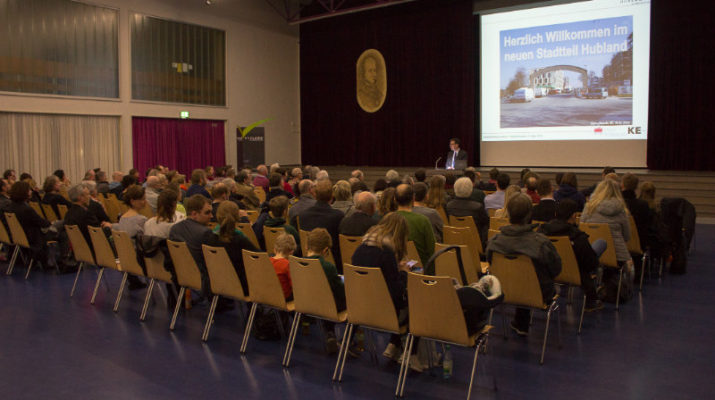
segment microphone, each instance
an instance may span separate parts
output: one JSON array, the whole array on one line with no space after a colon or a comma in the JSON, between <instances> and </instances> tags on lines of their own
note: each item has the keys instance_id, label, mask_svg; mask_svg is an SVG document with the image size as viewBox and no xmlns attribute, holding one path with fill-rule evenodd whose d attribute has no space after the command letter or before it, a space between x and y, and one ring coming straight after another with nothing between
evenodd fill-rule
<instances>
[{"instance_id":1,"label":"microphone","mask_svg":"<svg viewBox=\"0 0 715 400\"><path fill-rule=\"evenodd\" d=\"M438 169L438 165L439 161L442 159L441 155L435 162L435 169Z\"/></svg>"}]
</instances>

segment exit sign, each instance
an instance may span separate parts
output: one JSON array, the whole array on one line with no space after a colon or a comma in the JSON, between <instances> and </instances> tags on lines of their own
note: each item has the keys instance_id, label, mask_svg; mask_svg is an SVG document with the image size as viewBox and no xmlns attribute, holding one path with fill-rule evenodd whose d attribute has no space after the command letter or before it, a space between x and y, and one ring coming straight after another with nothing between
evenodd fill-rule
<instances>
[{"instance_id":1,"label":"exit sign","mask_svg":"<svg viewBox=\"0 0 715 400\"><path fill-rule=\"evenodd\" d=\"M184 119L188 119L189 117L189 112L187 111L181 111L180 114L180 118Z\"/></svg>"}]
</instances>

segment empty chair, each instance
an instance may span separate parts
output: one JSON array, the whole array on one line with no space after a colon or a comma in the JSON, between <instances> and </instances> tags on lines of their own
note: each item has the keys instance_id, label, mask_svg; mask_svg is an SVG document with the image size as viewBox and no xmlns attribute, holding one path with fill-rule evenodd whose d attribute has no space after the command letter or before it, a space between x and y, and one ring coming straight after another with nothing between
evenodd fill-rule
<instances>
[{"instance_id":1,"label":"empty chair","mask_svg":"<svg viewBox=\"0 0 715 400\"><path fill-rule=\"evenodd\" d=\"M85 264L96 265L96 261L89 245L86 241L84 236L77 225L65 225L65 229L72 247L75 259L79 264L74 283L71 290L70 297L72 297L76 287L78 279Z\"/></svg>"},{"instance_id":2,"label":"empty chair","mask_svg":"<svg viewBox=\"0 0 715 400\"><path fill-rule=\"evenodd\" d=\"M446 244L465 245L469 248L473 262L478 262L481 260L480 256L483 252L481 243L478 237L473 235L472 229L465 227L454 227L445 225L443 228L443 242Z\"/></svg>"},{"instance_id":3,"label":"empty chair","mask_svg":"<svg viewBox=\"0 0 715 400\"><path fill-rule=\"evenodd\" d=\"M571 244L569 237L565 236L561 236L557 237L548 237L556 249L561 259L562 265L562 270L554 279L555 283L566 285L570 287L581 287L581 280L578 263ZM584 292L580 316L578 332L580 334L585 311L586 295Z\"/></svg>"},{"instance_id":4,"label":"empty chair","mask_svg":"<svg viewBox=\"0 0 715 400\"><path fill-rule=\"evenodd\" d=\"M547 315L540 364L543 364L549 326L552 313L557 312L559 336L560 342L560 326L559 309L557 301L558 294L554 296L549 305L544 302L540 285L531 259L525 255L506 255L495 252L492 256L492 261L489 268L491 274L499 278L504 296L504 303L511 305L536 309L545 311ZM504 324L506 331L506 320Z\"/></svg>"},{"instance_id":5,"label":"empty chair","mask_svg":"<svg viewBox=\"0 0 715 400\"><path fill-rule=\"evenodd\" d=\"M301 317L306 315L336 323L341 323L347 321L347 310L339 311L327 278L319 260L311 258L301 258L290 256L290 269L296 313L293 322L282 366L288 367L289 365Z\"/></svg>"},{"instance_id":6,"label":"empty chair","mask_svg":"<svg viewBox=\"0 0 715 400\"><path fill-rule=\"evenodd\" d=\"M177 280L180 288L175 309L172 318L169 329L174 330L176 321L179 311L186 289L192 289L200 292L202 289L201 275L198 267L185 242L178 242L167 240L167 244L169 251L175 270Z\"/></svg>"},{"instance_id":7,"label":"empty chair","mask_svg":"<svg viewBox=\"0 0 715 400\"><path fill-rule=\"evenodd\" d=\"M110 244L102 229L103 228L88 226L90 237L94 251L96 263L101 269L100 269L93 293L90 303L94 304L98 289L105 270L107 268L122 272L122 270L118 260L115 256ZM115 307L118 303L119 295L115 301Z\"/></svg>"},{"instance_id":8,"label":"empty chair","mask_svg":"<svg viewBox=\"0 0 715 400\"><path fill-rule=\"evenodd\" d=\"M207 340L211 327L213 323L213 319L219 296L222 296L245 302L250 301L249 297L245 294L238 276L225 248L202 245L203 253L210 282L210 288L213 296L208 316L202 337L203 342Z\"/></svg>"},{"instance_id":9,"label":"empty chair","mask_svg":"<svg viewBox=\"0 0 715 400\"><path fill-rule=\"evenodd\" d=\"M285 233L285 229L282 227L273 227L263 226L263 232L266 252L273 255L274 251L275 241L280 234Z\"/></svg>"},{"instance_id":10,"label":"empty chair","mask_svg":"<svg viewBox=\"0 0 715 400\"><path fill-rule=\"evenodd\" d=\"M473 217L471 216L464 216L460 217L456 216L450 216L450 226L468 228L473 235L473 241L477 251L478 251L478 255L484 255L484 251L482 245L480 234ZM475 260L479 260L479 257L476 257Z\"/></svg>"},{"instance_id":11,"label":"empty chair","mask_svg":"<svg viewBox=\"0 0 715 400\"><path fill-rule=\"evenodd\" d=\"M487 325L480 331L474 334L469 334L463 310L452 282L452 278L444 276L426 276L412 273L408 273L407 283L409 316L409 331L405 353L401 367L395 396L403 396L409 362L415 337L423 338L466 347L471 347L475 349L467 398L470 397L479 352L486 342L491 326Z\"/></svg>"},{"instance_id":12,"label":"empty chair","mask_svg":"<svg viewBox=\"0 0 715 400\"><path fill-rule=\"evenodd\" d=\"M359 247L362 242L362 237L358 236L351 236L340 234L339 237L339 243L342 261L343 265L351 263L353 252Z\"/></svg>"},{"instance_id":13,"label":"empty chair","mask_svg":"<svg viewBox=\"0 0 715 400\"><path fill-rule=\"evenodd\" d=\"M114 312L117 312L126 283L129 274L140 277L146 277L144 271L138 261L135 246L128 234L122 231L113 230L112 235L123 274L122 282L118 293L114 308Z\"/></svg>"},{"instance_id":14,"label":"empty chair","mask_svg":"<svg viewBox=\"0 0 715 400\"><path fill-rule=\"evenodd\" d=\"M164 268L165 256L162 251L157 251L156 254L151 257L144 257L147 276L150 280L140 318L141 322L145 320L149 304L154 286L157 280L172 286L173 282L171 273ZM177 298L177 302L181 303L181 299Z\"/></svg>"},{"instance_id":15,"label":"empty chair","mask_svg":"<svg viewBox=\"0 0 715 400\"><path fill-rule=\"evenodd\" d=\"M384 276L380 268L362 267L355 266L345 263L344 267L346 303L349 311L348 316L348 323L343 336L342 343L350 343L355 324L364 329L371 329L401 335L407 333L407 324L400 325L395 308L388 305L393 304ZM336 364L333 379L341 382L348 346L342 346Z\"/></svg>"},{"instance_id":16,"label":"empty chair","mask_svg":"<svg viewBox=\"0 0 715 400\"><path fill-rule=\"evenodd\" d=\"M295 306L294 301L286 301L280 282L267 253L263 252L253 252L243 249L243 257L252 305L247 325L245 329L240 351L245 354L258 305L266 306L279 311L291 312L295 310Z\"/></svg>"}]
</instances>

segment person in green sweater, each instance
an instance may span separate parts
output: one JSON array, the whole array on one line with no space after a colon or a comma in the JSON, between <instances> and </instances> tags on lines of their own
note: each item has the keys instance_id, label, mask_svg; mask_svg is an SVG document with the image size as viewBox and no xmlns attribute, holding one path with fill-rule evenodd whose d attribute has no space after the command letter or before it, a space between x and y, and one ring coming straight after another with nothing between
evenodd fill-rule
<instances>
[{"instance_id":1,"label":"person in green sweater","mask_svg":"<svg viewBox=\"0 0 715 400\"><path fill-rule=\"evenodd\" d=\"M422 264L425 268L425 274L430 275L434 275L434 267L427 268L427 262L434 253L435 245L435 239L431 224L428 218L423 215L412 212L414 198L414 194L412 186L407 184L400 184L396 189L396 199L398 207L398 213L404 217L408 226L408 240L414 242Z\"/></svg>"},{"instance_id":2,"label":"person in green sweater","mask_svg":"<svg viewBox=\"0 0 715 400\"><path fill-rule=\"evenodd\" d=\"M289 201L286 196L278 196L273 198L269 202L269 213L268 217L265 221L264 226L271 227L281 227L294 238L297 245L297 251L296 255L300 256L301 245L299 232L291 225L286 221ZM267 249L269 253L274 249Z\"/></svg>"},{"instance_id":3,"label":"person in green sweater","mask_svg":"<svg viewBox=\"0 0 715 400\"><path fill-rule=\"evenodd\" d=\"M306 258L318 259L323 269L332 292L338 312L345 310L346 306L345 291L343 282L338 274L337 269L332 263L326 261L324 257L328 254L329 250L332 246L332 241L330 235L326 229L322 228L315 228L307 235L307 253ZM326 347L329 354L337 353L339 347L337 341L334 330L335 324L329 321L324 321L323 325L326 332Z\"/></svg>"}]
</instances>

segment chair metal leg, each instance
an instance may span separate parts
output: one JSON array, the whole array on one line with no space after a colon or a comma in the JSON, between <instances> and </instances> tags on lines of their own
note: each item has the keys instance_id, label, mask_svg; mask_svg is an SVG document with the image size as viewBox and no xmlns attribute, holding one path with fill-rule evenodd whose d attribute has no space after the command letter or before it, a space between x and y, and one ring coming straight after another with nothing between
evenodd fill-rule
<instances>
[{"instance_id":1,"label":"chair metal leg","mask_svg":"<svg viewBox=\"0 0 715 400\"><path fill-rule=\"evenodd\" d=\"M353 328L353 324L348 323L345 328L340 349L337 360L332 380L337 381L335 380L341 381L345 360L351 337L351 332ZM340 377L338 377L338 369L340 369Z\"/></svg>"},{"instance_id":2,"label":"chair metal leg","mask_svg":"<svg viewBox=\"0 0 715 400\"><path fill-rule=\"evenodd\" d=\"M70 297L72 297L75 291L78 280L79 277L82 270L82 268L84 264L84 262L80 262L80 263L78 266L78 268L74 282L71 290Z\"/></svg>"},{"instance_id":3,"label":"chair metal leg","mask_svg":"<svg viewBox=\"0 0 715 400\"><path fill-rule=\"evenodd\" d=\"M546 345L548 336L548 332L552 311L554 310L555 302L552 302L547 312L547 317L545 330L543 342L542 347L541 359L540 360L540 365L543 365Z\"/></svg>"},{"instance_id":4,"label":"chair metal leg","mask_svg":"<svg viewBox=\"0 0 715 400\"><path fill-rule=\"evenodd\" d=\"M18 255L20 251L20 247L21 246L15 245L15 249L11 258L11 261L9 266L6 272L6 275L11 275L15 265Z\"/></svg>"},{"instance_id":5,"label":"chair metal leg","mask_svg":"<svg viewBox=\"0 0 715 400\"><path fill-rule=\"evenodd\" d=\"M296 312L294 322L295 326L294 326L292 335L289 335L289 341L286 348L286 352L284 356L283 366L287 368L289 366L296 337L297 329L299 325L300 320L302 316L302 313Z\"/></svg>"},{"instance_id":6,"label":"chair metal leg","mask_svg":"<svg viewBox=\"0 0 715 400\"><path fill-rule=\"evenodd\" d=\"M580 319L578 331L578 335L579 334L581 333L582 325L584 317L586 300L586 296L584 295L583 297L581 314Z\"/></svg>"},{"instance_id":7,"label":"chair metal leg","mask_svg":"<svg viewBox=\"0 0 715 400\"><path fill-rule=\"evenodd\" d=\"M95 302L95 300L99 286L103 276L104 271L104 267L101 267L99 271L98 276L90 303L92 306Z\"/></svg>"},{"instance_id":8,"label":"chair metal leg","mask_svg":"<svg viewBox=\"0 0 715 400\"><path fill-rule=\"evenodd\" d=\"M173 331L175 327L176 320L181 306L183 303L184 296L186 289L186 288L182 286L177 297L177 301L170 325L169 329Z\"/></svg>"},{"instance_id":9,"label":"chair metal leg","mask_svg":"<svg viewBox=\"0 0 715 400\"><path fill-rule=\"evenodd\" d=\"M29 276L33 265L36 259L32 258L31 259L24 279L27 280Z\"/></svg>"},{"instance_id":10,"label":"chair metal leg","mask_svg":"<svg viewBox=\"0 0 715 400\"><path fill-rule=\"evenodd\" d=\"M298 313L294 313L293 319L289 333L288 339L286 343L286 348L284 352L284 356L282 360L282 366L286 366L286 359L288 358L288 354L290 350L290 344L295 340L295 336L297 333L298 328L300 324L299 322Z\"/></svg>"},{"instance_id":11,"label":"chair metal leg","mask_svg":"<svg viewBox=\"0 0 715 400\"><path fill-rule=\"evenodd\" d=\"M402 381L400 385L399 397L402 397L404 392L404 388L406 380L407 375L409 371L409 363L411 356L412 350L414 343L414 336L408 334L409 343L405 350L406 356L403 353L403 363L401 367L402 377Z\"/></svg>"},{"instance_id":12,"label":"chair metal leg","mask_svg":"<svg viewBox=\"0 0 715 400\"><path fill-rule=\"evenodd\" d=\"M146 315L151 297L152 292L155 284L155 280L153 277L150 281L149 286L147 289L147 291L145 299L140 316L140 321L145 321Z\"/></svg>"},{"instance_id":13,"label":"chair metal leg","mask_svg":"<svg viewBox=\"0 0 715 400\"><path fill-rule=\"evenodd\" d=\"M245 328L242 342L240 350L240 354L245 354L248 341L253 324L255 316L256 311L258 304L254 302L250 310L248 322Z\"/></svg>"},{"instance_id":14,"label":"chair metal leg","mask_svg":"<svg viewBox=\"0 0 715 400\"><path fill-rule=\"evenodd\" d=\"M647 252L648 251L644 252L641 261L641 271L640 282L639 291L642 291L644 274L647 265L650 270L649 261L650 263L650 258L647 258ZM647 261L649 262L647 264L646 260Z\"/></svg>"},{"instance_id":15,"label":"chair metal leg","mask_svg":"<svg viewBox=\"0 0 715 400\"><path fill-rule=\"evenodd\" d=\"M473 384L474 376L476 371L478 358L478 355L484 339L481 337L477 339L477 344L475 347L475 351L474 356L473 365L470 377L470 383L469 383L467 399L468 400L470 399Z\"/></svg>"},{"instance_id":16,"label":"chair metal leg","mask_svg":"<svg viewBox=\"0 0 715 400\"><path fill-rule=\"evenodd\" d=\"M405 363L407 360L407 355L411 353L406 350L409 349L410 343L412 339L412 334L408 333L407 339L406 339L403 351L402 361L400 364L400 370L398 374L398 381L396 386L395 395L397 397L401 396L400 393L401 386L404 378L403 375L405 368Z\"/></svg>"},{"instance_id":17,"label":"chair metal leg","mask_svg":"<svg viewBox=\"0 0 715 400\"><path fill-rule=\"evenodd\" d=\"M206 342L208 338L209 332L213 323L213 319L214 317L215 311L219 297L218 295L214 295L211 304L207 318L204 328L201 340L204 342Z\"/></svg>"},{"instance_id":18,"label":"chair metal leg","mask_svg":"<svg viewBox=\"0 0 715 400\"><path fill-rule=\"evenodd\" d=\"M113 310L115 313L119 310L118 309L123 293L126 283L128 276L128 272L124 272L119 290L116 298Z\"/></svg>"},{"instance_id":19,"label":"chair metal leg","mask_svg":"<svg viewBox=\"0 0 715 400\"><path fill-rule=\"evenodd\" d=\"M619 310L620 293L621 289L621 283L623 275L623 268L622 266L619 270L619 278L617 291L616 306L616 310Z\"/></svg>"}]
</instances>

